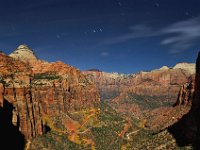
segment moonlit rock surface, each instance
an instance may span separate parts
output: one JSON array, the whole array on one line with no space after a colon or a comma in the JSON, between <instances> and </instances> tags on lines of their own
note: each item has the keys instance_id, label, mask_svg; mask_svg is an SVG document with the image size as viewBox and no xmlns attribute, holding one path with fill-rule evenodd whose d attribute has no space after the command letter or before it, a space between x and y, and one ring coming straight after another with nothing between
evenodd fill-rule
<instances>
[{"instance_id":1,"label":"moonlit rock surface","mask_svg":"<svg viewBox=\"0 0 200 150\"><path fill-rule=\"evenodd\" d=\"M159 69L160 70L168 70L170 68L166 66L164 66Z\"/></svg>"},{"instance_id":2,"label":"moonlit rock surface","mask_svg":"<svg viewBox=\"0 0 200 150\"><path fill-rule=\"evenodd\" d=\"M176 64L173 68L174 69L181 69L186 70L192 74L194 74L196 72L195 69L196 65L193 63L180 63Z\"/></svg>"},{"instance_id":3,"label":"moonlit rock surface","mask_svg":"<svg viewBox=\"0 0 200 150\"><path fill-rule=\"evenodd\" d=\"M9 56L15 59L27 62L33 61L37 61L38 60L32 49L30 49L27 45L23 44L19 46L18 47L14 52L12 52Z\"/></svg>"}]
</instances>

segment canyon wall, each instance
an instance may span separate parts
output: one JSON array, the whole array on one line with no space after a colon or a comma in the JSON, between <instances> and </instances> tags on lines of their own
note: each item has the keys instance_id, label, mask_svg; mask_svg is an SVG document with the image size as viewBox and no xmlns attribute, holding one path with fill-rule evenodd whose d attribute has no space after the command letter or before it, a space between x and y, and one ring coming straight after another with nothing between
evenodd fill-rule
<instances>
[{"instance_id":1,"label":"canyon wall","mask_svg":"<svg viewBox=\"0 0 200 150\"><path fill-rule=\"evenodd\" d=\"M61 122L59 122L62 128L66 128L65 124L69 118L67 115L73 112L82 110L91 109L98 109L99 101L99 95L97 90L96 85L86 79L84 75L78 70L68 65L61 62L49 63L44 61L36 60L27 63L27 58L25 63L19 59L9 57L2 53L0 53L0 107L4 110L4 104L8 102L13 105L12 116L12 124L18 128L20 132L24 135L26 140L32 139L34 137L42 134L46 132L46 127L47 125L51 127L52 120L57 119L56 117L60 117ZM56 124L56 120L52 123Z\"/></svg>"},{"instance_id":2,"label":"canyon wall","mask_svg":"<svg viewBox=\"0 0 200 150\"><path fill-rule=\"evenodd\" d=\"M192 64L182 63L181 64L177 64L174 68L163 67L159 69L150 71L151 72L140 72L136 74L132 74L128 75L115 73L107 73L99 71L84 71L83 73L90 79L96 82L97 86L100 91L100 92L102 99L113 99L120 96L120 94L123 95L122 93L133 93L139 95L158 96L167 97L172 101L176 101L177 97L177 93L178 93L181 86L186 83L192 82L194 81L195 65L196 64ZM113 93L112 96L108 94Z\"/></svg>"}]
</instances>

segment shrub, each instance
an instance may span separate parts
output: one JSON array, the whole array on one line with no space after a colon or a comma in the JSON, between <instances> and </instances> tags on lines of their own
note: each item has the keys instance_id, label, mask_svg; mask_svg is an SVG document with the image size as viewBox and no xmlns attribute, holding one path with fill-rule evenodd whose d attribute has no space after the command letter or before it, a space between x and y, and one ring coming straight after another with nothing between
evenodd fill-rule
<instances>
[{"instance_id":1,"label":"shrub","mask_svg":"<svg viewBox=\"0 0 200 150\"><path fill-rule=\"evenodd\" d=\"M39 74L35 74L34 76L34 79L46 79L50 80L61 79L62 77L58 75L50 73L43 73Z\"/></svg>"}]
</instances>

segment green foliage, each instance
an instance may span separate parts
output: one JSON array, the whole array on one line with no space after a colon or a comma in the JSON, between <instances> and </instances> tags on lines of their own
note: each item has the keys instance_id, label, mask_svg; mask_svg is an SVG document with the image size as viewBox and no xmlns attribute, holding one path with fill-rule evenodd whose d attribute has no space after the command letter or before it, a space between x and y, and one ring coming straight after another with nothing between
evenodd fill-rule
<instances>
[{"instance_id":1,"label":"green foliage","mask_svg":"<svg viewBox=\"0 0 200 150\"><path fill-rule=\"evenodd\" d=\"M135 103L139 105L141 107L145 109L153 109L163 106L170 106L174 105L170 102L166 102L167 96L156 96L142 95L138 95L134 93L129 93L128 96L128 98L122 100L122 103L129 103L133 104Z\"/></svg>"},{"instance_id":2,"label":"green foliage","mask_svg":"<svg viewBox=\"0 0 200 150\"><path fill-rule=\"evenodd\" d=\"M3 78L0 78L0 83L5 84L6 84L6 83Z\"/></svg>"},{"instance_id":3,"label":"green foliage","mask_svg":"<svg viewBox=\"0 0 200 150\"><path fill-rule=\"evenodd\" d=\"M99 119L101 123L101 126L97 127L93 127L91 130L94 137L94 140L96 144L96 149L99 150L111 150L115 149L116 150L120 150L122 145L126 144L126 142L128 142L118 135L124 128L125 123L127 123L127 121L118 113L114 110L108 105L107 106L106 102L101 102L100 105L100 110Z\"/></svg>"},{"instance_id":4,"label":"green foliage","mask_svg":"<svg viewBox=\"0 0 200 150\"><path fill-rule=\"evenodd\" d=\"M118 137L118 135L114 131L112 127L106 126L101 126L103 127L93 128L92 127L92 132L95 137L96 149L101 150L107 149L108 150L112 150L114 149L119 150L121 146L123 143L123 142L122 138Z\"/></svg>"},{"instance_id":5,"label":"green foliage","mask_svg":"<svg viewBox=\"0 0 200 150\"><path fill-rule=\"evenodd\" d=\"M108 105L106 101L102 101L100 104L100 112L98 118L100 120L100 124L95 126L90 125L90 131L85 133L78 134L79 139L83 138L90 139L96 144L94 145L96 150L111 150L132 149L154 149L162 145L169 149L174 149L173 137L166 131L157 134L153 134L151 131L149 131L144 128L139 127L140 120L132 116L127 119L127 117L120 114ZM71 150L87 150L91 149L91 145L86 145L82 143L81 144L77 144L69 140L69 133L65 132L61 133L56 131L51 130L51 131L45 134L34 139L33 140L30 146L30 150L41 149L53 149L58 150L62 149ZM133 98L145 101L146 98L151 99L147 96L142 97L137 95ZM126 124L130 123L131 125L122 136L120 133L124 130ZM85 111L86 112L76 114L81 117L76 120L78 120L82 117L89 112ZM55 121L59 123L58 118ZM129 133L129 138L126 137ZM134 134L130 134L134 132Z\"/></svg>"},{"instance_id":6,"label":"green foliage","mask_svg":"<svg viewBox=\"0 0 200 150\"><path fill-rule=\"evenodd\" d=\"M62 150L60 149L71 150L80 150L84 149L80 146L68 140L67 136L63 134L58 134L55 132L48 132L48 133L42 136L36 137L38 138L33 139L29 149L32 150L47 148L47 149Z\"/></svg>"},{"instance_id":7,"label":"green foliage","mask_svg":"<svg viewBox=\"0 0 200 150\"><path fill-rule=\"evenodd\" d=\"M58 75L51 73L41 73L39 74L35 74L34 77L35 80L40 79L46 79L50 80L61 79L62 77Z\"/></svg>"}]
</instances>

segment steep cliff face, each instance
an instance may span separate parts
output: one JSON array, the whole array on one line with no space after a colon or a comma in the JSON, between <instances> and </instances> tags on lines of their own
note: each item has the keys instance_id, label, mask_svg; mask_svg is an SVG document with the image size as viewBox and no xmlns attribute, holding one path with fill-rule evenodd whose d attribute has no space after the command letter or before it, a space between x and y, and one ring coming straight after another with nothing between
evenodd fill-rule
<instances>
[{"instance_id":1,"label":"steep cliff face","mask_svg":"<svg viewBox=\"0 0 200 150\"><path fill-rule=\"evenodd\" d=\"M177 100L175 104L174 105L174 106L181 105L191 105L194 98L195 84L195 75L192 75L188 82L184 84L181 86L179 91Z\"/></svg>"},{"instance_id":2,"label":"steep cliff face","mask_svg":"<svg viewBox=\"0 0 200 150\"><path fill-rule=\"evenodd\" d=\"M149 72L140 72L136 74L128 75L113 73L107 73L99 71L85 71L84 74L90 79L96 82L98 88L100 92L101 98L103 100L108 100L109 105L120 113L145 119L149 122L155 122L151 124L159 124L157 118L162 118L162 120L168 120L160 113L153 113L155 112L161 112L161 110L170 111L171 116L176 116L174 112L170 107L174 104L179 105L191 103L191 101L194 92L194 88L186 89L189 87L186 86L180 90L182 86L192 83L193 88L194 84L195 77L192 71L190 71L195 69L195 64L191 64L183 63L185 64L180 64L173 68L169 68L165 66L159 69L153 70ZM188 110L183 113L183 114L188 112ZM151 118L155 115L154 119ZM171 120L177 120L175 119L168 119ZM166 122L162 124L167 124Z\"/></svg>"},{"instance_id":3,"label":"steep cliff face","mask_svg":"<svg viewBox=\"0 0 200 150\"><path fill-rule=\"evenodd\" d=\"M64 132L70 130L68 125L67 125L70 121L80 123L80 116L78 121L77 119L73 120L73 113L82 111L87 110L89 115L92 111L92 113L97 113L98 109L99 99L99 95L97 90L96 85L86 79L84 75L78 70L68 65L61 62L51 63L46 62L38 60L28 62L23 60L28 60L30 55L25 55L20 52L20 57L16 57L13 55L9 55L13 57L12 58L2 53L0 55L0 69L1 67L0 76L0 104L1 108L4 108L4 103L8 102L13 105L14 108L12 112L12 121L13 125L17 126L19 130L24 135L27 140L31 139L36 136L40 135L47 132L48 128L55 130L59 130ZM23 45L19 47L20 51L28 51L26 50L20 50L25 47Z\"/></svg>"},{"instance_id":4,"label":"steep cliff face","mask_svg":"<svg viewBox=\"0 0 200 150\"><path fill-rule=\"evenodd\" d=\"M19 130L20 131L25 135L26 139L29 139L39 134L42 134L42 120L40 114L39 103L33 99L32 98L31 79L32 74L32 70L24 63L18 60L15 60L10 57L9 57L4 54L0 54L0 60L1 72L0 76L1 80L0 93L0 101L1 107L4 107L4 102L6 101L13 105L12 120L13 125L18 126Z\"/></svg>"},{"instance_id":5,"label":"steep cliff face","mask_svg":"<svg viewBox=\"0 0 200 150\"><path fill-rule=\"evenodd\" d=\"M84 71L83 73L85 74L88 79L93 81L94 83L95 81L100 92L102 100L103 99L112 99L118 96L119 96L120 92L124 89L126 89L131 86L131 77L130 79L127 75L115 73L108 73L100 71Z\"/></svg>"},{"instance_id":6,"label":"steep cliff face","mask_svg":"<svg viewBox=\"0 0 200 150\"><path fill-rule=\"evenodd\" d=\"M96 82L99 89L101 93L102 98L104 99L108 98L112 99L115 98L121 94L119 93L133 93L139 95L160 96L169 96L170 93L170 99L174 101L177 97L177 94L179 90L181 85L185 84L191 77L194 72L192 71L195 67L194 63L189 65L177 65L172 69L167 68L169 67L163 67L159 69L150 71L151 72L141 72L136 74L130 75L123 75L115 73L108 73L96 71L85 71L84 74L89 78ZM112 93L113 91L113 97L106 97L107 93Z\"/></svg>"}]
</instances>

